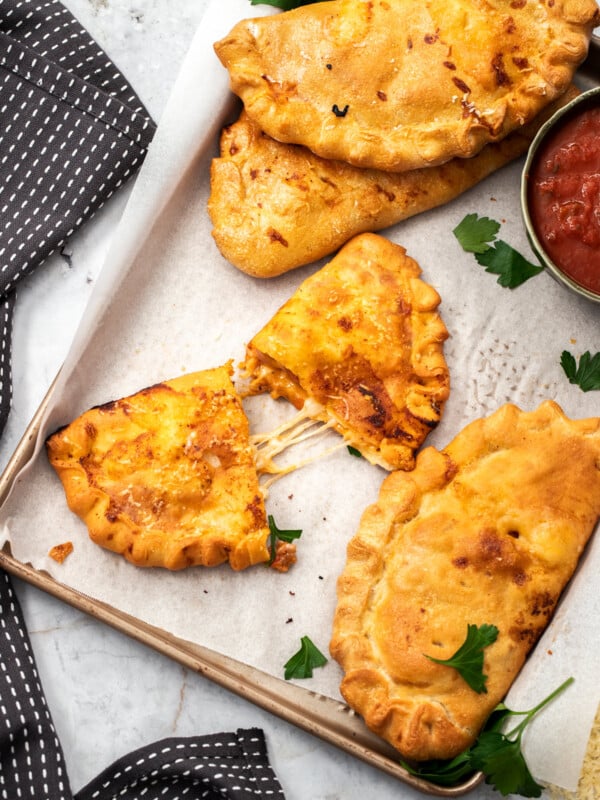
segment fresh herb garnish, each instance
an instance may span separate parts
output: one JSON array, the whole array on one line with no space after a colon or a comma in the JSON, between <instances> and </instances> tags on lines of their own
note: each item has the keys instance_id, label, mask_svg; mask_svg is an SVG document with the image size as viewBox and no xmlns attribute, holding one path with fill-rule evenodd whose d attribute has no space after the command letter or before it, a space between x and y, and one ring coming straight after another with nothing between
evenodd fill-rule
<instances>
[{"instance_id":1,"label":"fresh herb garnish","mask_svg":"<svg viewBox=\"0 0 600 800\"><path fill-rule=\"evenodd\" d=\"M536 275L543 271L543 267L530 262L511 246L502 240L496 240L496 236L501 224L486 217L479 217L475 214L468 214L456 228L452 231L465 251L473 253L478 263L486 268L487 272L498 275L497 283L506 288L515 288Z\"/></svg>"},{"instance_id":2,"label":"fresh herb garnish","mask_svg":"<svg viewBox=\"0 0 600 800\"><path fill-rule=\"evenodd\" d=\"M350 454L355 457L362 458L362 453L357 449L349 445L348 444L347 449L349 453Z\"/></svg>"},{"instance_id":3,"label":"fresh herb garnish","mask_svg":"<svg viewBox=\"0 0 600 800\"><path fill-rule=\"evenodd\" d=\"M574 356L566 350L561 353L561 365L570 383L577 385L585 392L600 389L600 352L597 352L592 356L588 350L580 357L578 366Z\"/></svg>"},{"instance_id":4,"label":"fresh herb garnish","mask_svg":"<svg viewBox=\"0 0 600 800\"><path fill-rule=\"evenodd\" d=\"M416 767L403 761L400 762L405 769L411 774L440 786L451 787L456 785L464 778L470 775L475 771L470 760L470 750L467 750L450 760L431 760L421 763Z\"/></svg>"},{"instance_id":5,"label":"fresh herb garnish","mask_svg":"<svg viewBox=\"0 0 600 800\"><path fill-rule=\"evenodd\" d=\"M299 538L302 534L302 530L280 530L277 526L272 515L268 515L268 522L270 533L268 539L268 545L270 553L269 566L273 563L277 554L277 543L279 540L289 543Z\"/></svg>"},{"instance_id":6,"label":"fresh herb garnish","mask_svg":"<svg viewBox=\"0 0 600 800\"><path fill-rule=\"evenodd\" d=\"M475 254L477 262L482 266L486 267L486 271L499 276L497 282L505 288L515 288L536 275L543 271L543 267L533 264L525 259L521 254L505 242L498 240L495 245L482 253Z\"/></svg>"},{"instance_id":7,"label":"fresh herb garnish","mask_svg":"<svg viewBox=\"0 0 600 800\"><path fill-rule=\"evenodd\" d=\"M500 228L500 223L487 217L479 217L474 213L466 216L456 227L453 232L465 252L481 253L490 248L490 242L493 242Z\"/></svg>"},{"instance_id":8,"label":"fresh herb garnish","mask_svg":"<svg viewBox=\"0 0 600 800\"><path fill-rule=\"evenodd\" d=\"M301 679L310 678L313 674L313 669L324 666L327 662L327 659L315 645L307 635L301 638L301 645L300 650L289 659L284 666L285 671L284 676L287 681L292 678Z\"/></svg>"},{"instance_id":9,"label":"fresh herb garnish","mask_svg":"<svg viewBox=\"0 0 600 800\"><path fill-rule=\"evenodd\" d=\"M310 4L320 0L250 0L251 5L269 5L285 10L290 10L297 7Z\"/></svg>"},{"instance_id":10,"label":"fresh herb garnish","mask_svg":"<svg viewBox=\"0 0 600 800\"><path fill-rule=\"evenodd\" d=\"M403 762L403 767L412 774L443 786L451 786L474 771L480 771L485 775L486 783L490 784L503 795L516 794L526 797L540 797L543 789L533 778L522 753L521 742L525 728L537 713L573 682L572 676L564 682L531 710L522 712L512 711L501 703L492 713L484 729L473 746L450 761L431 761L422 763L416 768ZM522 716L523 720L507 733L502 733L500 729L511 716Z\"/></svg>"},{"instance_id":11,"label":"fresh herb garnish","mask_svg":"<svg viewBox=\"0 0 600 800\"><path fill-rule=\"evenodd\" d=\"M505 735L499 732L490 731L482 735L471 755L470 759L474 769L483 772L486 776L486 783L492 784L502 795L513 794L519 794L526 797L540 797L543 788L536 782L530 772L520 747L520 741L510 739Z\"/></svg>"},{"instance_id":12,"label":"fresh herb garnish","mask_svg":"<svg viewBox=\"0 0 600 800\"><path fill-rule=\"evenodd\" d=\"M569 685L575 680L571 676L555 690L529 711L520 712L512 711L503 705L498 708L498 717L491 729L484 731L471 749L470 759L474 769L483 772L486 776L486 782L492 784L504 795L513 793L528 797L540 797L543 788L534 780L525 761L521 748L521 742L524 730L535 715ZM511 716L523 716L523 720L506 734L499 731L500 726Z\"/></svg>"},{"instance_id":13,"label":"fresh herb garnish","mask_svg":"<svg viewBox=\"0 0 600 800\"><path fill-rule=\"evenodd\" d=\"M449 659L440 659L427 655L428 659L436 663L454 668L474 691L478 693L487 693L486 684L487 676L483 674L484 648L495 642L498 635L498 629L495 625L484 624L480 626L469 624L467 628L467 635L465 641L457 651Z\"/></svg>"}]
</instances>

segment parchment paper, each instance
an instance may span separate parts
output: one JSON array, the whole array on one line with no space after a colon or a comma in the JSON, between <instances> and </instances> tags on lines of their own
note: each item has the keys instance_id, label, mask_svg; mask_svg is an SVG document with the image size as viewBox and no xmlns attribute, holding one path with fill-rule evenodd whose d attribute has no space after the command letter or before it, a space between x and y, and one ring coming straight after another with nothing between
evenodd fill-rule
<instances>
[{"instance_id":1,"label":"parchment paper","mask_svg":"<svg viewBox=\"0 0 600 800\"><path fill-rule=\"evenodd\" d=\"M60 483L47 464L42 442L47 434L91 406L114 399L169 377L242 359L246 342L320 263L265 282L249 277L225 262L213 244L207 210L209 160L216 154L219 127L237 116L237 104L228 92L228 78L211 47L241 17L272 13L268 7L251 8L246 0L211 1L135 186L114 243L55 389L33 461L19 478L0 514L2 541L10 540L14 556L49 572L62 582L184 638L195 641L281 677L284 663L298 648L301 635L308 635L326 653L335 601L335 582L344 564L346 543L356 529L364 506L375 500L385 472L341 450L281 479L270 491L266 506L281 528L302 528L298 563L285 575L260 567L236 574L227 567L173 573L137 569L91 543L83 524L68 511ZM488 215L502 222L500 237L531 257L520 216L519 183L522 162L509 166L451 204L387 230L384 234L405 246L443 298L441 313L451 334L445 349L453 387L442 422L427 442L443 448L465 424L509 401L530 410L547 398L555 399L572 418L599 415L598 392L585 393L568 383L558 362L563 348L576 354L599 350L598 307L567 292L545 273L514 290L503 289L457 243L451 231L468 212ZM534 722L526 741L526 754L535 777L574 790L599 699L600 603L594 577L600 572L600 542L595 537L547 633L531 657L507 699L512 708L530 708L571 674L577 682ZM246 404L253 433L268 429L295 412L287 404L257 397ZM303 686L339 699L340 669L331 661ZM75 551L60 567L46 556L51 546L71 539ZM340 441L331 433L321 447Z\"/></svg>"}]
</instances>

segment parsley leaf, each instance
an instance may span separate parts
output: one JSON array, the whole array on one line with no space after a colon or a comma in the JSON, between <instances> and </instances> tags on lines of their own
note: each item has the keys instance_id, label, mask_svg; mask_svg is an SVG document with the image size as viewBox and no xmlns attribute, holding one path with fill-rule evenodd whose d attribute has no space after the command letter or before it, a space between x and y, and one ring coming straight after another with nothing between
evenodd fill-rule
<instances>
[{"instance_id":1,"label":"parsley leaf","mask_svg":"<svg viewBox=\"0 0 600 800\"><path fill-rule=\"evenodd\" d=\"M310 4L319 1L317 0L250 0L251 5L270 5L284 10L290 10L297 7Z\"/></svg>"},{"instance_id":2,"label":"parsley leaf","mask_svg":"<svg viewBox=\"0 0 600 800\"><path fill-rule=\"evenodd\" d=\"M555 690L529 711L523 712L511 711L505 708L505 718L511 716L523 716L523 720L513 729L504 735L497 728L483 732L471 749L470 761L474 769L485 773L487 783L494 785L504 796L511 794L519 794L526 797L541 797L542 787L534 780L524 758L521 748L521 742L524 730L534 716L546 705L575 680L571 676Z\"/></svg>"},{"instance_id":3,"label":"parsley leaf","mask_svg":"<svg viewBox=\"0 0 600 800\"><path fill-rule=\"evenodd\" d=\"M289 659L284 666L285 671L284 676L286 680L293 678L301 679L313 677L313 669L324 666L328 660L306 635L301 638L301 645L300 650Z\"/></svg>"},{"instance_id":4,"label":"parsley leaf","mask_svg":"<svg viewBox=\"0 0 600 800\"><path fill-rule=\"evenodd\" d=\"M544 267L530 263L517 251L504 241L496 239L496 235L500 228L500 223L487 217L479 217L474 213L466 216L456 227L453 232L463 249L474 254L477 261L480 265L486 267L487 272L498 275L498 283L505 288L515 288L534 276L543 271Z\"/></svg>"},{"instance_id":5,"label":"parsley leaf","mask_svg":"<svg viewBox=\"0 0 600 800\"><path fill-rule=\"evenodd\" d=\"M565 350L561 355L561 365L570 383L578 385L582 391L586 392L600 389L600 351L593 355L587 350L580 358L578 366L573 354Z\"/></svg>"},{"instance_id":6,"label":"parsley leaf","mask_svg":"<svg viewBox=\"0 0 600 800\"><path fill-rule=\"evenodd\" d=\"M500 228L500 223L486 217L478 217L475 212L466 216L456 227L453 232L465 252L482 253L490 248L489 242L492 242Z\"/></svg>"},{"instance_id":7,"label":"parsley leaf","mask_svg":"<svg viewBox=\"0 0 600 800\"><path fill-rule=\"evenodd\" d=\"M531 710L523 712L511 711L504 703L499 704L489 717L484 729L473 746L449 761L430 761L421 763L417 767L401 762L405 769L412 774L443 786L455 785L458 781L474 771L480 771L485 775L486 781L505 796L509 794L519 794L525 797L540 797L542 788L533 778L524 758L521 748L521 742L524 730L535 715L569 685L573 682L574 678L569 678ZM522 716L523 720L513 729L504 735L500 729L511 716Z\"/></svg>"},{"instance_id":8,"label":"parsley leaf","mask_svg":"<svg viewBox=\"0 0 600 800\"><path fill-rule=\"evenodd\" d=\"M487 272L499 275L497 283L506 288L515 288L534 276L543 271L543 267L530 263L517 251L505 242L498 240L494 247L490 247L484 252L475 253L476 260L479 264L486 267Z\"/></svg>"},{"instance_id":9,"label":"parsley leaf","mask_svg":"<svg viewBox=\"0 0 600 800\"><path fill-rule=\"evenodd\" d=\"M358 458L362 458L362 453L356 448L348 444L347 449L349 454L353 456Z\"/></svg>"},{"instance_id":10,"label":"parsley leaf","mask_svg":"<svg viewBox=\"0 0 600 800\"><path fill-rule=\"evenodd\" d=\"M431 656L425 656L430 660L438 664L444 665L455 668L471 688L478 693L487 693L485 685L488 677L483 674L484 648L494 643L498 635L498 629L495 625L484 624L479 627L469 624L465 641L457 651L449 659L438 659Z\"/></svg>"},{"instance_id":11,"label":"parsley leaf","mask_svg":"<svg viewBox=\"0 0 600 800\"><path fill-rule=\"evenodd\" d=\"M284 541L289 543L299 538L302 534L302 529L290 530L282 530L278 528L272 515L268 515L268 522L270 533L268 539L268 545L270 553L270 558L268 564L271 565L276 558L277 544L278 540Z\"/></svg>"},{"instance_id":12,"label":"parsley leaf","mask_svg":"<svg viewBox=\"0 0 600 800\"><path fill-rule=\"evenodd\" d=\"M470 760L470 750L467 750L450 760L433 760L422 762L417 766L411 765L401 760L400 763L410 774L429 781L438 785L450 787L455 785L462 779L472 774L474 770Z\"/></svg>"},{"instance_id":13,"label":"parsley leaf","mask_svg":"<svg viewBox=\"0 0 600 800\"><path fill-rule=\"evenodd\" d=\"M519 740L511 740L501 733L495 731L483 732L471 752L470 760L474 769L484 772L486 776L486 782L493 784L502 795L515 794L520 794L526 797L541 797L542 787L533 779L522 753Z\"/></svg>"}]
</instances>

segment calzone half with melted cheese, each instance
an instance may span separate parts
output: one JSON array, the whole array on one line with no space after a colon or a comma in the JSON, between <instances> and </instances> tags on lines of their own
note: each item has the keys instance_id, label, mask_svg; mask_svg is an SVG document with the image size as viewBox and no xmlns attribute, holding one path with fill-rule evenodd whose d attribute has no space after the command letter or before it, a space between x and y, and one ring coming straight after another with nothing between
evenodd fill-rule
<instances>
[{"instance_id":1,"label":"calzone half with melted cheese","mask_svg":"<svg viewBox=\"0 0 600 800\"><path fill-rule=\"evenodd\" d=\"M255 464L255 452L249 440L248 421L231 379L231 364L186 375L151 386L124 398L91 409L47 438L48 459L62 481L69 508L86 523L92 541L123 556L137 566L164 567L174 571L194 565L213 566L226 562L236 571L269 560L269 530Z\"/></svg>"},{"instance_id":2,"label":"calzone half with melted cheese","mask_svg":"<svg viewBox=\"0 0 600 800\"><path fill-rule=\"evenodd\" d=\"M330 425L371 462L387 468L411 469L415 453L440 419L449 391L449 373L442 349L448 332L437 310L441 300L435 289L422 280L420 267L402 247L376 234L364 233L348 242L327 265L308 278L248 344L243 369L249 379L248 394L270 393L274 398L284 397L310 418Z\"/></svg>"},{"instance_id":3,"label":"calzone half with melted cheese","mask_svg":"<svg viewBox=\"0 0 600 800\"><path fill-rule=\"evenodd\" d=\"M473 743L491 711L505 695L528 654L552 616L558 600L575 569L600 514L600 419L571 420L550 400L534 411L525 412L510 404L464 428L443 451L428 447L419 453L414 472L393 472L384 480L378 501L365 511L355 537L349 543L346 565L338 581L338 599L330 651L344 670L341 693L367 724L408 758L419 760L452 758ZM469 625L492 625L498 628L497 640L483 650L487 693L473 691L454 667L433 663L427 656L446 660L463 645Z\"/></svg>"},{"instance_id":4,"label":"calzone half with melted cheese","mask_svg":"<svg viewBox=\"0 0 600 800\"><path fill-rule=\"evenodd\" d=\"M215 47L217 55L228 70L231 88L242 100L246 111L262 130L278 141L304 145L321 157L345 161L359 167L401 171L442 163L454 157L472 157L488 142L498 140L532 120L539 111L565 91L586 54L592 29L600 23L599 8L594 0L328 0L267 17L240 21Z\"/></svg>"}]
</instances>

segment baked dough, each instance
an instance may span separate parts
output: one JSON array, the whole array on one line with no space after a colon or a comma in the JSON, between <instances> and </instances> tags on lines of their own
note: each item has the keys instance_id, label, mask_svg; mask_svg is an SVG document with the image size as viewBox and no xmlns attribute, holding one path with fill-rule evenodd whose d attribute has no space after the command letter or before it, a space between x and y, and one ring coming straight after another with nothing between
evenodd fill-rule
<instances>
[{"instance_id":1,"label":"baked dough","mask_svg":"<svg viewBox=\"0 0 600 800\"><path fill-rule=\"evenodd\" d=\"M239 397L231 381L232 365L228 364L217 368L193 373L149 387L129 397L91 409L47 439L49 461L61 479L70 509L86 523L92 541L121 555L134 564L178 570L193 565L215 566L227 561L235 571L269 559L267 540L269 530L254 461L255 453L249 442L248 422Z\"/></svg>"},{"instance_id":2,"label":"baked dough","mask_svg":"<svg viewBox=\"0 0 600 800\"><path fill-rule=\"evenodd\" d=\"M420 278L421 269L403 248L376 234L365 233L352 239L327 265L305 280L268 323L250 340L242 368L249 378L248 394L268 392L274 397L283 397L305 412L308 417L330 424L371 462L387 468L411 469L415 451L440 419L449 391L449 376L442 345L449 334L437 311L440 300L438 293Z\"/></svg>"},{"instance_id":3,"label":"baked dough","mask_svg":"<svg viewBox=\"0 0 600 800\"><path fill-rule=\"evenodd\" d=\"M577 67L585 57L593 27L600 22L599 8L593 0L331 0L271 16L240 21L215 47L217 55L228 70L231 88L242 100L249 115L267 134L280 141L304 145L322 157L346 161L357 166L397 172L442 163L456 156L471 157L488 142L496 141L530 121L539 111L567 89Z\"/></svg>"},{"instance_id":4,"label":"baked dough","mask_svg":"<svg viewBox=\"0 0 600 800\"><path fill-rule=\"evenodd\" d=\"M537 116L533 122L496 143L487 144L478 155L470 159L455 158L443 165L398 173L356 168L344 162L320 158L305 147L278 142L268 136L243 111L238 121L223 130L220 145L220 157L213 160L211 167L211 187L208 208L213 225L213 237L221 253L229 262L250 275L263 278L273 277L333 253L353 236L366 231L377 231L450 201L501 167L525 153L539 127L556 109L576 96L577 90L572 86L562 97Z\"/></svg>"},{"instance_id":5,"label":"baked dough","mask_svg":"<svg viewBox=\"0 0 600 800\"><path fill-rule=\"evenodd\" d=\"M338 581L338 603L334 620L330 651L345 671L340 690L350 706L362 715L367 725L397 748L407 758L421 760L453 757L472 744L493 708L505 695L527 655L550 620L561 592L571 577L600 514L600 419L570 420L553 401L545 401L536 411L526 412L507 404L489 417L472 422L442 451L427 446L418 456L413 473L394 472L384 480L378 501L365 511L357 533L348 546L347 563ZM474 692L453 668L432 663L425 655L447 659L464 643L468 624L493 624L500 630L496 642L483 650L487 693Z\"/></svg>"}]
</instances>

